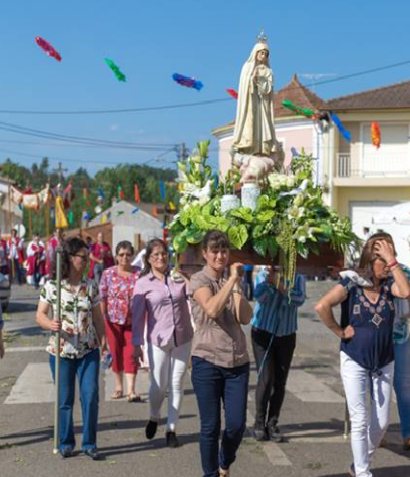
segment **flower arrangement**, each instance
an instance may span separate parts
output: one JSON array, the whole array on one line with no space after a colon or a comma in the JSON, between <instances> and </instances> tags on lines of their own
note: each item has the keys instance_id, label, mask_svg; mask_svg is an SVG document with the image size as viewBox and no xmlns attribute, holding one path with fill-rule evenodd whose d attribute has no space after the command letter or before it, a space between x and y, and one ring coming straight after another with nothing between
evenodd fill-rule
<instances>
[{"instance_id":1,"label":"flower arrangement","mask_svg":"<svg viewBox=\"0 0 410 477\"><path fill-rule=\"evenodd\" d=\"M321 243L330 243L335 249L345 252L352 243L359 239L352 231L350 221L348 217L341 218L323 202L322 188L314 184L313 177L314 158L304 153L293 159L287 174L272 173L262 188L255 211L241 206L221 214L221 199L226 190L233 190L240 180L240 175L237 169L230 170L224 180L218 182L207 162L209 141L198 143L197 149L186 161L178 163L181 200L181 208L168 228L173 238L173 248L178 253L182 253L191 244L198 244L208 230L216 229L227 233L232 247L239 250L250 246L257 254L274 259L279 255L279 263L283 266L285 278L293 284L298 254L306 259L309 253L319 254Z\"/></svg>"}]
</instances>

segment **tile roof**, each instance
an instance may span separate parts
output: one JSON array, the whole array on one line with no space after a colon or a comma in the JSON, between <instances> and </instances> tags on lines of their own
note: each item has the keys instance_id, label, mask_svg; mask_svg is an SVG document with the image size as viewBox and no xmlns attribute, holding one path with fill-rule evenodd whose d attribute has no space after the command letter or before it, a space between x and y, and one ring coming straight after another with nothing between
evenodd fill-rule
<instances>
[{"instance_id":1,"label":"tile roof","mask_svg":"<svg viewBox=\"0 0 410 477\"><path fill-rule=\"evenodd\" d=\"M290 118L294 117L303 118L303 116L299 115L283 106L281 101L290 100L296 105L302 108L307 108L313 110L323 109L325 102L318 96L306 87L300 83L296 74L294 74L290 83L274 93L274 114L275 118L281 118L285 117ZM234 127L235 121L232 121L216 128L211 132L215 133L223 129Z\"/></svg>"},{"instance_id":2,"label":"tile roof","mask_svg":"<svg viewBox=\"0 0 410 477\"><path fill-rule=\"evenodd\" d=\"M323 109L330 110L374 109L383 109L406 108L410 108L410 81L406 81L389 85L331 99L326 102Z\"/></svg>"},{"instance_id":3,"label":"tile roof","mask_svg":"<svg viewBox=\"0 0 410 477\"><path fill-rule=\"evenodd\" d=\"M296 105L302 108L307 108L313 110L322 109L325 103L322 99L306 87L300 83L296 74L295 73L290 83L285 86L275 93L274 104L274 108L275 118L297 116L302 117L286 108L282 105L282 101L286 100L290 100Z\"/></svg>"}]
</instances>

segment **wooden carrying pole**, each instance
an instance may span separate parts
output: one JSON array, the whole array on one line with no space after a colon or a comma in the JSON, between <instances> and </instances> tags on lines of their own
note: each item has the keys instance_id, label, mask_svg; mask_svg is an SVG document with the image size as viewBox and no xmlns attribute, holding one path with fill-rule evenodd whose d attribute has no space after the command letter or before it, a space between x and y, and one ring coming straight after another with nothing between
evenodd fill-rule
<instances>
[{"instance_id":1,"label":"wooden carrying pole","mask_svg":"<svg viewBox=\"0 0 410 477\"><path fill-rule=\"evenodd\" d=\"M59 450L59 431L60 427L59 412L60 397L59 399L60 383L60 344L61 332L59 331L55 333L55 398L54 421L54 446L53 453L57 454ZM59 245L56 250L56 270L57 274L56 279L57 290L56 303L56 313L53 318L58 321L61 321L61 290L62 268L62 249Z\"/></svg>"}]
</instances>

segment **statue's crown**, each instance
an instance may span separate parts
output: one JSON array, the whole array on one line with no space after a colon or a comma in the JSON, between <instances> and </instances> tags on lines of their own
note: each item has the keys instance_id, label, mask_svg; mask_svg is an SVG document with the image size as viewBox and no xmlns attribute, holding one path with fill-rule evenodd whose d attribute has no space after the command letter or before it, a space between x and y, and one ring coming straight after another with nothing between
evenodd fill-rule
<instances>
[{"instance_id":1,"label":"statue's crown","mask_svg":"<svg viewBox=\"0 0 410 477\"><path fill-rule=\"evenodd\" d=\"M258 44L259 43L267 43L268 39L268 38L265 34L264 29L262 29L257 37Z\"/></svg>"}]
</instances>

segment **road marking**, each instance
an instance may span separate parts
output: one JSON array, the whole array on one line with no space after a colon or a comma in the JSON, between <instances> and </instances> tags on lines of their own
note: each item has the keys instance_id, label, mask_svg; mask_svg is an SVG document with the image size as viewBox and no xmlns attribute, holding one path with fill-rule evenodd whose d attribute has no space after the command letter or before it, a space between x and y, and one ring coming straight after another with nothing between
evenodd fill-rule
<instances>
[{"instance_id":1,"label":"road marking","mask_svg":"<svg viewBox=\"0 0 410 477\"><path fill-rule=\"evenodd\" d=\"M306 429L302 430L285 431L284 435L287 439L296 441L299 443L342 443L346 441L341 430L333 429Z\"/></svg>"},{"instance_id":2,"label":"road marking","mask_svg":"<svg viewBox=\"0 0 410 477\"><path fill-rule=\"evenodd\" d=\"M256 442L262 445L264 451L268 459L273 466L291 466L293 465L289 460L286 455L282 450L279 445L273 442L263 442ZM254 417L248 408L247 411L247 424L248 432L253 440L253 434L251 428L249 424L254 421Z\"/></svg>"},{"instance_id":3,"label":"road marking","mask_svg":"<svg viewBox=\"0 0 410 477\"><path fill-rule=\"evenodd\" d=\"M326 385L321 382L318 378L313 375L302 370L292 369L289 374L289 377L287 383L287 390L297 397L299 399L304 402L331 403L344 403L344 398L332 390Z\"/></svg>"},{"instance_id":4,"label":"road marking","mask_svg":"<svg viewBox=\"0 0 410 477\"><path fill-rule=\"evenodd\" d=\"M33 346L29 347L10 347L12 348L6 347L6 352L7 354L11 352L26 352L41 351L45 351L45 346Z\"/></svg>"},{"instance_id":5,"label":"road marking","mask_svg":"<svg viewBox=\"0 0 410 477\"><path fill-rule=\"evenodd\" d=\"M20 375L4 403L9 404L45 403L49 403L54 401L54 387L50 367L48 363L29 363Z\"/></svg>"}]
</instances>

